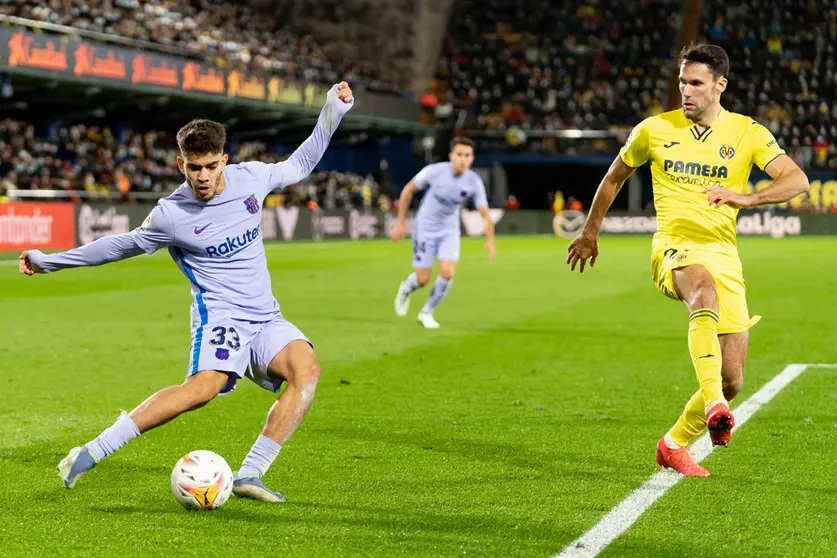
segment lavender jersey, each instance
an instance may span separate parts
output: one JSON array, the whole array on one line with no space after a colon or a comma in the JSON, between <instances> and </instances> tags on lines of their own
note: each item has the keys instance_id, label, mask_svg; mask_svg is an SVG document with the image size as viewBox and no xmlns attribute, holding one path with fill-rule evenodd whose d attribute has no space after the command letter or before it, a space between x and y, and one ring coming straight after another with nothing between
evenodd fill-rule
<instances>
[{"instance_id":1,"label":"lavender jersey","mask_svg":"<svg viewBox=\"0 0 837 558\"><path fill-rule=\"evenodd\" d=\"M192 358L187 374L194 374L202 370L219 370L232 374L222 393L234 390L236 379L246 376L272 392L282 386L267 372L271 359L293 340L309 340L292 324L283 319L272 292L260 227L263 202L268 193L298 182L310 174L323 155L335 130L354 102L337 99L339 85L330 90L313 132L286 161L276 164L251 162L228 166L223 172L225 188L208 201L197 200L186 182L169 196L161 199L140 227L129 233L107 236L69 251L47 255L38 250L28 251L29 262L37 273L48 273L67 268L100 265L167 248L179 268L189 280L194 298L191 310L192 326Z\"/></svg>"},{"instance_id":2,"label":"lavender jersey","mask_svg":"<svg viewBox=\"0 0 837 558\"><path fill-rule=\"evenodd\" d=\"M423 237L435 237L450 234L459 235L460 228L459 217L461 207L468 198L472 199L476 208L487 207L487 195L482 179L473 171L469 169L459 176L454 175L451 163L443 162L426 166L414 177L413 181L419 190L425 192L416 217L416 229Z\"/></svg>"},{"instance_id":3,"label":"lavender jersey","mask_svg":"<svg viewBox=\"0 0 837 558\"><path fill-rule=\"evenodd\" d=\"M136 244L149 254L166 247L177 265L190 281L193 294L192 319L194 325L232 318L267 321L279 313L279 306L272 293L266 258L260 230L262 204L268 192L283 188L297 178L298 173L287 163L271 164L249 162L226 167L224 171L225 189L209 201L198 201L189 186L184 184L168 197L161 199L143 224L130 233Z\"/></svg>"}]
</instances>

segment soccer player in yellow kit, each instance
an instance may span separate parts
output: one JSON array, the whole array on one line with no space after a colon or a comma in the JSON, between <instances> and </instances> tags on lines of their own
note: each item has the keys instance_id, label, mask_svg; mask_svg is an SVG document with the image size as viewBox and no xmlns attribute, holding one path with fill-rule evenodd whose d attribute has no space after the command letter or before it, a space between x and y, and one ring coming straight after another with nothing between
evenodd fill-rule
<instances>
[{"instance_id":1,"label":"soccer player in yellow kit","mask_svg":"<svg viewBox=\"0 0 837 558\"><path fill-rule=\"evenodd\" d=\"M719 101L728 83L729 59L722 47L694 43L681 52L679 77L682 108L648 118L635 127L598 188L583 231L569 246L567 262L573 271L578 263L582 273L588 260L593 267L598 255L597 235L604 216L621 187L635 169L650 160L658 228L652 243L651 274L658 289L667 296L684 303L689 312L688 346L700 386L673 427L657 443L656 462L688 476L709 476L709 472L697 464L687 446L706 426L714 445L728 446L735 419L728 405L741 390L750 329L760 318L748 313L743 276L736 243L736 216L740 208L785 202L810 188L805 174L782 150L770 132L751 118L724 110ZM763 170L774 180L768 187L754 193L743 194L753 163Z\"/></svg>"}]
</instances>

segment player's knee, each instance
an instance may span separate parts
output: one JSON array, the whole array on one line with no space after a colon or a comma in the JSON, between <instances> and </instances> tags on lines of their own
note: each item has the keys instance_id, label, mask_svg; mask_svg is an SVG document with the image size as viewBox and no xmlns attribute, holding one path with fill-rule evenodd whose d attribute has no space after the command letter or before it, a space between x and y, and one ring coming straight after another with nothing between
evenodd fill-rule
<instances>
[{"instance_id":1,"label":"player's knee","mask_svg":"<svg viewBox=\"0 0 837 558\"><path fill-rule=\"evenodd\" d=\"M416 270L416 279L419 285L423 287L430 281L431 275L430 270Z\"/></svg>"},{"instance_id":2,"label":"player's knee","mask_svg":"<svg viewBox=\"0 0 837 558\"><path fill-rule=\"evenodd\" d=\"M188 378L185 384L188 388L188 391L191 402L191 408L195 409L204 406L217 396L223 388L227 381L226 375L219 373L200 373Z\"/></svg>"},{"instance_id":3,"label":"player's knee","mask_svg":"<svg viewBox=\"0 0 837 558\"><path fill-rule=\"evenodd\" d=\"M293 383L302 386L308 385L316 387L322 373L318 358L312 353L291 363L289 383Z\"/></svg>"},{"instance_id":4,"label":"player's knee","mask_svg":"<svg viewBox=\"0 0 837 558\"><path fill-rule=\"evenodd\" d=\"M440 269L439 275L445 280L448 281L452 281L456 272L452 269Z\"/></svg>"},{"instance_id":5,"label":"player's knee","mask_svg":"<svg viewBox=\"0 0 837 558\"><path fill-rule=\"evenodd\" d=\"M723 391L725 399L729 401L735 398L742 391L744 382L743 375L741 372L723 380Z\"/></svg>"}]
</instances>

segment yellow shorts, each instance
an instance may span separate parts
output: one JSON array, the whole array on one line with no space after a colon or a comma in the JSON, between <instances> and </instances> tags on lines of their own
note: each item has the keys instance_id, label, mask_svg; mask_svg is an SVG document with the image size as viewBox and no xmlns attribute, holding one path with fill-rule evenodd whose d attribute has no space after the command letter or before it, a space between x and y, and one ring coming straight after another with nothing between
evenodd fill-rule
<instances>
[{"instance_id":1,"label":"yellow shorts","mask_svg":"<svg viewBox=\"0 0 837 558\"><path fill-rule=\"evenodd\" d=\"M651 263L651 276L657 287L663 294L676 300L680 300L674 285L673 270L692 265L703 265L711 274L715 280L719 313L718 334L736 333L748 330L760 320L760 316L750 317L747 306L746 293L741 262L736 253L706 251L689 247L683 247L675 242L662 241L653 244Z\"/></svg>"}]
</instances>

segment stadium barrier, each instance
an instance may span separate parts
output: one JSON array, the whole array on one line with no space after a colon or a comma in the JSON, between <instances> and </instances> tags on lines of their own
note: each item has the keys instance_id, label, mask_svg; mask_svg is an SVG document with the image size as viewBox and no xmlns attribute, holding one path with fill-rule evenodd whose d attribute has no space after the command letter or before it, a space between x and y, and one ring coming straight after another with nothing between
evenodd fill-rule
<instances>
[{"instance_id":1,"label":"stadium barrier","mask_svg":"<svg viewBox=\"0 0 837 558\"><path fill-rule=\"evenodd\" d=\"M319 111L329 86L280 78L274 75L223 68L183 56L178 48L176 55L147 49L148 43L131 47L104 43L102 34L93 34L98 40L83 38L76 29L0 15L0 23L12 24L17 27L0 27L0 71L132 91L143 91L154 94L183 96L213 102L242 104L258 108L279 109L295 112ZM359 98L352 115L403 121L407 124L419 124L422 111L418 103L397 96L365 91Z\"/></svg>"},{"instance_id":2,"label":"stadium barrier","mask_svg":"<svg viewBox=\"0 0 837 558\"><path fill-rule=\"evenodd\" d=\"M106 235L127 233L140 225L154 207L149 204L134 204L39 202L12 202L0 205L0 250L5 251L31 248L59 250L90 243ZM285 207L265 207L262 215L261 232L265 241L276 241L346 239L357 240L388 237L397 221L395 213L376 210L313 211L297 206ZM808 235L837 235L837 214L804 214L780 213L764 210L741 213L738 220L738 234L742 236L756 235L777 237ZM583 212L566 210L556 215L546 211L507 211L492 208L491 215L498 235L555 235L570 238L579 233L586 217ZM612 212L604 219L601 232L608 235L649 235L656 231L656 217L646 213ZM482 219L477 211L463 210L460 217L462 236L480 236L484 234ZM414 224L414 214L409 214L406 232L411 235Z\"/></svg>"}]
</instances>

